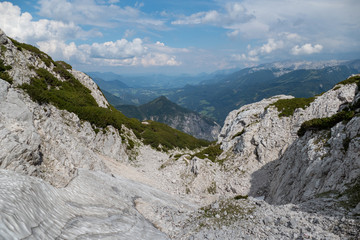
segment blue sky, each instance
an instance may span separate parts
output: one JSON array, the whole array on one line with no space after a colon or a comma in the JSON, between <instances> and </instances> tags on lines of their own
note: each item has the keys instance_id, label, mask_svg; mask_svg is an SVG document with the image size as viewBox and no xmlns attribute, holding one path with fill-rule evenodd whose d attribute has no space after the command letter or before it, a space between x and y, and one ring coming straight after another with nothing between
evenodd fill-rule
<instances>
[{"instance_id":1,"label":"blue sky","mask_svg":"<svg viewBox=\"0 0 360 240\"><path fill-rule=\"evenodd\" d=\"M360 6L360 0L245 0L241 1L197 0L147 0L141 1L115 0L17 0L15 1L0 1L0 28L8 35L20 41L32 44L51 55L55 60L65 60L79 70L86 71L111 71L122 74L161 73L169 74L211 72L218 70L251 66L269 62L289 60L313 60L354 59L360 57L360 22L357 17Z\"/></svg>"}]
</instances>

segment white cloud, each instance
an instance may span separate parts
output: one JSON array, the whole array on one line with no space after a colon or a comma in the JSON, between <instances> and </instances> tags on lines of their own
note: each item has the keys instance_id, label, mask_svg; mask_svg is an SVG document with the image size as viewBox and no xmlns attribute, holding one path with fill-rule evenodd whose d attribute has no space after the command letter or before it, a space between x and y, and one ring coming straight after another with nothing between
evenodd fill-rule
<instances>
[{"instance_id":1,"label":"white cloud","mask_svg":"<svg viewBox=\"0 0 360 240\"><path fill-rule=\"evenodd\" d=\"M39 42L40 49L48 53L56 59L64 59L68 61L70 60L75 63L88 64L95 64L101 66L147 66L145 67L154 66L178 66L182 63L176 59L175 53L189 51L186 49L178 49L169 47L164 44L159 42L153 43L144 43L140 38L136 38L131 41L125 39L121 39L114 42L110 41L110 42L87 44L82 44L78 46L73 42L67 44L63 41L54 40L43 42Z\"/></svg>"},{"instance_id":2,"label":"white cloud","mask_svg":"<svg viewBox=\"0 0 360 240\"><path fill-rule=\"evenodd\" d=\"M341 44L334 44L324 47L340 51L344 51L344 46L350 49L354 49L354 45L359 46L360 31L355 31L360 28L360 21L355 21L353 16L357 16L360 5L360 1L354 0L345 0L341 1L335 0L294 0L290 1L278 0L244 0L240 1L226 0L216 0L220 7L204 12L193 13L192 15L180 17L171 24L204 24L216 26L228 30L227 35L232 38L237 37L256 40L262 40L272 38L276 38L280 33L292 32L293 34L287 36L288 40L299 41L298 37L300 36L310 42L319 42L326 43L330 38L334 42L341 42ZM215 15L210 13L216 13L218 17L207 21L205 15Z\"/></svg>"},{"instance_id":3,"label":"white cloud","mask_svg":"<svg viewBox=\"0 0 360 240\"><path fill-rule=\"evenodd\" d=\"M263 55L268 54L278 49L279 49L283 48L284 44L284 42L280 40L276 41L273 39L268 39L267 43L264 44L260 47L259 47L249 50L248 55L248 56L253 57L255 57L259 55Z\"/></svg>"},{"instance_id":4,"label":"white cloud","mask_svg":"<svg viewBox=\"0 0 360 240\"><path fill-rule=\"evenodd\" d=\"M237 3L227 3L223 12L219 12L215 10L211 10L206 12L200 12L193 14L189 16L184 16L181 18L172 22L172 24L176 25L199 24L210 24L218 26L224 26L225 28L232 29L232 26L235 22L236 24L246 22L247 22L254 17L247 12L247 11L241 4Z\"/></svg>"},{"instance_id":5,"label":"white cloud","mask_svg":"<svg viewBox=\"0 0 360 240\"><path fill-rule=\"evenodd\" d=\"M118 66L131 65L154 66L176 66L181 64L176 58L175 54L181 52L186 52L188 49L178 49L167 46L163 43L158 42L154 43L145 43L139 38L134 38L131 42L124 38L119 40L100 43L84 44L78 45L73 42L67 43L66 40L99 36L100 33L93 31L85 31L73 22L64 23L63 21L42 19L38 21L34 21L30 13L21 13L21 9L9 2L2 2L0 5L0 26L7 35L15 38L20 41L38 45L41 50L49 54L55 59L62 59L77 63ZM41 0L43 4L63 3L64 7L58 14L63 11L69 10L70 15L72 5L64 0L56 1L47 1ZM90 14L97 11L90 7L89 13L83 12L82 14ZM128 36L134 33L130 30L125 33ZM132 9L129 9L131 14Z\"/></svg>"},{"instance_id":6,"label":"white cloud","mask_svg":"<svg viewBox=\"0 0 360 240\"><path fill-rule=\"evenodd\" d=\"M322 45L318 44L317 44L313 46L309 43L305 44L300 47L299 45L294 46L291 50L291 53L294 55L301 55L318 53L322 51L323 47Z\"/></svg>"},{"instance_id":7,"label":"white cloud","mask_svg":"<svg viewBox=\"0 0 360 240\"><path fill-rule=\"evenodd\" d=\"M60 21L56 21L44 19L37 21L33 21L32 15L26 12L21 14L21 9L9 2L2 2L0 5L0 26L6 34L21 41L30 43L34 43L37 41L43 41L53 39L66 39L85 38L89 36L97 36L102 35L98 32L94 31L89 31L87 32L83 30L78 26L73 23L65 23Z\"/></svg>"},{"instance_id":8,"label":"white cloud","mask_svg":"<svg viewBox=\"0 0 360 240\"><path fill-rule=\"evenodd\" d=\"M73 22L77 24L81 24L93 26L106 27L115 27L119 25L127 25L132 24L156 28L160 28L164 27L164 21L149 17L138 9L144 5L136 2L135 7L126 6L122 8L114 4L120 1L109 1L108 4L101 4L93 0L75 0L71 1L65 0L39 0L40 7L39 8L39 15L61 21L66 22Z\"/></svg>"},{"instance_id":9,"label":"white cloud","mask_svg":"<svg viewBox=\"0 0 360 240\"><path fill-rule=\"evenodd\" d=\"M90 57L93 58L100 58L117 59L121 59L132 58L136 56L143 55L146 50L141 39L137 38L130 42L128 40L124 39L118 40L114 42L111 41L99 44L100 43L93 43L90 47Z\"/></svg>"}]
</instances>

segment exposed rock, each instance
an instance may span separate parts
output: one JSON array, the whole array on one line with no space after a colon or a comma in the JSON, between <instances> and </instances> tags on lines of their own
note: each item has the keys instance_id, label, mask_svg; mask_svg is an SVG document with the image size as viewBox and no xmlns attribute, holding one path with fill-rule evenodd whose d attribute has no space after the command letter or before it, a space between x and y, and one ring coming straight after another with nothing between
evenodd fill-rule
<instances>
[{"instance_id":1,"label":"exposed rock","mask_svg":"<svg viewBox=\"0 0 360 240\"><path fill-rule=\"evenodd\" d=\"M283 95L277 96L244 106L237 110L232 111L227 118L224 126L220 133L218 141L224 151L222 158L230 159L224 163L233 173L238 175L237 182L241 182L242 187L237 189L241 194L247 194L250 189L250 184L251 174L262 168L262 172L258 171L257 182L253 181L251 185L253 194L260 196L262 189L267 184L269 171L266 168L270 165L263 166L281 157L288 147L298 138L297 132L303 122L309 119L327 117L334 114L345 104L350 102L354 99L356 88L356 83L335 88L317 97L309 106L304 109L300 108L296 109L293 115L288 117L279 117L279 111L271 104L280 99L289 99L293 97ZM239 172L233 169L243 169L244 174L239 175Z\"/></svg>"},{"instance_id":2,"label":"exposed rock","mask_svg":"<svg viewBox=\"0 0 360 240\"><path fill-rule=\"evenodd\" d=\"M358 191L360 170L360 116L356 116L346 123L339 123L329 131L309 132L299 139L296 133L302 123L309 119L330 116L360 98L355 84L339 86L318 97L306 109L297 109L291 117L278 117L279 112L271 104L278 100L291 97L282 95L243 107L230 113L218 141L224 151L220 159L211 160L194 157L196 151L176 149L168 153L157 151L137 140L130 129L122 127L120 136L118 130L110 126L95 131L89 122L81 121L77 115L57 108L50 104L37 104L17 86L28 82L36 73L27 66L43 67L63 81L53 70L53 64L46 66L39 57L24 49L20 51L0 30L0 42L6 49L2 48L0 57L13 67L9 72L14 79L13 85L0 79L0 167L7 170L0 170L0 238L9 239L31 238L36 239L234 239L360 239ZM71 70L77 79L91 90L93 96L101 108L109 106L102 94L87 75ZM133 141L134 148L129 150L124 142Z\"/></svg>"},{"instance_id":3,"label":"exposed rock","mask_svg":"<svg viewBox=\"0 0 360 240\"><path fill-rule=\"evenodd\" d=\"M134 195L157 207L165 207L170 211L181 209L193 209L193 206L175 199L153 188L118 177L114 178L101 172L90 172L86 170L80 170L78 176L65 188L57 189L39 179L21 175L5 170L0 170L0 187L1 191L0 212L0 236L5 239L20 239L24 238L43 239L169 239L165 234L157 229L136 210L134 202Z\"/></svg>"},{"instance_id":4,"label":"exposed rock","mask_svg":"<svg viewBox=\"0 0 360 240\"><path fill-rule=\"evenodd\" d=\"M70 71L76 79L77 79L86 87L90 90L91 90L91 94L94 98L99 106L100 107L106 108L109 107L109 104L105 98L103 94L99 88L96 84L89 76L82 72L71 69Z\"/></svg>"},{"instance_id":5,"label":"exposed rock","mask_svg":"<svg viewBox=\"0 0 360 240\"><path fill-rule=\"evenodd\" d=\"M0 167L31 175L37 175L38 167L43 161L42 157L41 140L40 136L36 131L36 129L33 123L33 115L29 108L26 106L24 96L17 90L13 88L6 82L0 79L0 161Z\"/></svg>"},{"instance_id":6,"label":"exposed rock","mask_svg":"<svg viewBox=\"0 0 360 240\"><path fill-rule=\"evenodd\" d=\"M285 152L283 156L277 161L275 170L274 168L267 200L272 203L281 204L291 202L293 203L304 202L310 199L324 197L337 197L339 201L347 202L346 198L338 198L341 196L346 197L346 192L349 188L355 191L359 191L357 184L360 186L360 117L356 116L347 123L340 122L330 130L326 130L314 133L310 131L303 137L294 142ZM356 207L356 203L351 207Z\"/></svg>"}]
</instances>

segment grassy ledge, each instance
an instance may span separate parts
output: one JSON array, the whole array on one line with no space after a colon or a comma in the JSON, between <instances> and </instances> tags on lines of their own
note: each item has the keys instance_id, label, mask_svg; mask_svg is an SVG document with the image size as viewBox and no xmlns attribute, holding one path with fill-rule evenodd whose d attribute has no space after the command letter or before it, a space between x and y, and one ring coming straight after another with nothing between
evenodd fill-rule
<instances>
[{"instance_id":1,"label":"grassy ledge","mask_svg":"<svg viewBox=\"0 0 360 240\"><path fill-rule=\"evenodd\" d=\"M191 156L193 157L195 156L201 159L205 159L206 158L210 159L211 161L215 163L217 162L221 164L224 161L221 161L217 160L217 158L223 151L220 147L220 145L218 144L213 144L211 145L199 152Z\"/></svg>"},{"instance_id":2,"label":"grassy ledge","mask_svg":"<svg viewBox=\"0 0 360 240\"><path fill-rule=\"evenodd\" d=\"M340 82L334 86L345 85L356 83L359 88L360 88L360 76L355 76L351 77L341 82Z\"/></svg>"},{"instance_id":3,"label":"grassy ledge","mask_svg":"<svg viewBox=\"0 0 360 240\"><path fill-rule=\"evenodd\" d=\"M300 108L304 109L310 105L315 99L315 97L311 97L309 98L299 98L285 99L281 99L277 101L274 103L270 104L270 106L275 106L277 109L279 113L278 117L288 117L293 115L295 110L296 109Z\"/></svg>"},{"instance_id":4,"label":"grassy ledge","mask_svg":"<svg viewBox=\"0 0 360 240\"><path fill-rule=\"evenodd\" d=\"M351 120L354 116L355 115L354 111L342 111L338 113L337 113L330 117L312 119L304 122L301 126L297 133L297 135L301 137L302 136L307 132L305 131L315 131L326 130L330 129L338 123L343 121L347 121Z\"/></svg>"},{"instance_id":5,"label":"grassy ledge","mask_svg":"<svg viewBox=\"0 0 360 240\"><path fill-rule=\"evenodd\" d=\"M6 81L11 84L13 83L13 79L12 78L6 71L13 69L11 68L13 67L4 65L3 59L2 61L0 58L0 78Z\"/></svg>"}]
</instances>

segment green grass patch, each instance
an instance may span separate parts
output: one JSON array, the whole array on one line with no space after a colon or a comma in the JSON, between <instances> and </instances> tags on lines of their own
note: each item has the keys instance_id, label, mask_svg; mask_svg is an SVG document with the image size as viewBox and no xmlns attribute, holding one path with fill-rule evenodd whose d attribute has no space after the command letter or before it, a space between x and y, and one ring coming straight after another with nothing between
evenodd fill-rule
<instances>
[{"instance_id":1,"label":"green grass patch","mask_svg":"<svg viewBox=\"0 0 360 240\"><path fill-rule=\"evenodd\" d=\"M354 111L342 111L338 113L337 113L330 117L312 119L304 122L301 126L297 133L298 136L303 136L306 132L307 131L315 131L326 130L330 129L338 123L344 121L348 121L352 119L355 115Z\"/></svg>"},{"instance_id":2,"label":"green grass patch","mask_svg":"<svg viewBox=\"0 0 360 240\"><path fill-rule=\"evenodd\" d=\"M238 195L234 197L235 200L246 199L248 199L248 195Z\"/></svg>"},{"instance_id":3,"label":"green grass patch","mask_svg":"<svg viewBox=\"0 0 360 240\"><path fill-rule=\"evenodd\" d=\"M274 103L270 104L270 106L275 106L277 109L279 113L278 117L288 117L293 115L295 110L296 109L300 108L304 109L310 105L310 103L314 101L315 99L315 97L311 97L309 98L299 98L285 99L281 99L277 101Z\"/></svg>"},{"instance_id":4,"label":"green grass patch","mask_svg":"<svg viewBox=\"0 0 360 240\"><path fill-rule=\"evenodd\" d=\"M72 66L69 64L63 61L56 61L55 63L57 66L60 65L65 69L70 70L72 69Z\"/></svg>"},{"instance_id":5,"label":"green grass patch","mask_svg":"<svg viewBox=\"0 0 360 240\"><path fill-rule=\"evenodd\" d=\"M343 81L338 83L337 85L336 83L336 86L341 85L346 85L356 83L359 88L360 88L360 76L354 76L352 77L351 77Z\"/></svg>"},{"instance_id":6,"label":"green grass patch","mask_svg":"<svg viewBox=\"0 0 360 240\"><path fill-rule=\"evenodd\" d=\"M217 158L223 151L220 147L220 145L218 144L213 144L211 145L199 152L191 156L193 157L195 156L201 159L209 158L213 163L214 162L222 163L222 162L217 160Z\"/></svg>"},{"instance_id":7,"label":"green grass patch","mask_svg":"<svg viewBox=\"0 0 360 240\"><path fill-rule=\"evenodd\" d=\"M245 133L245 129L243 129L243 130L234 135L232 138L233 139L240 136Z\"/></svg>"},{"instance_id":8,"label":"green grass patch","mask_svg":"<svg viewBox=\"0 0 360 240\"><path fill-rule=\"evenodd\" d=\"M209 194L214 194L212 195L216 194L216 183L214 180L207 189L207 190Z\"/></svg>"},{"instance_id":9,"label":"green grass patch","mask_svg":"<svg viewBox=\"0 0 360 240\"><path fill-rule=\"evenodd\" d=\"M8 66L4 64L3 60L0 59L0 78L6 81L11 84L13 83L13 79L12 78L6 71L10 70L13 68L10 66Z\"/></svg>"}]
</instances>

